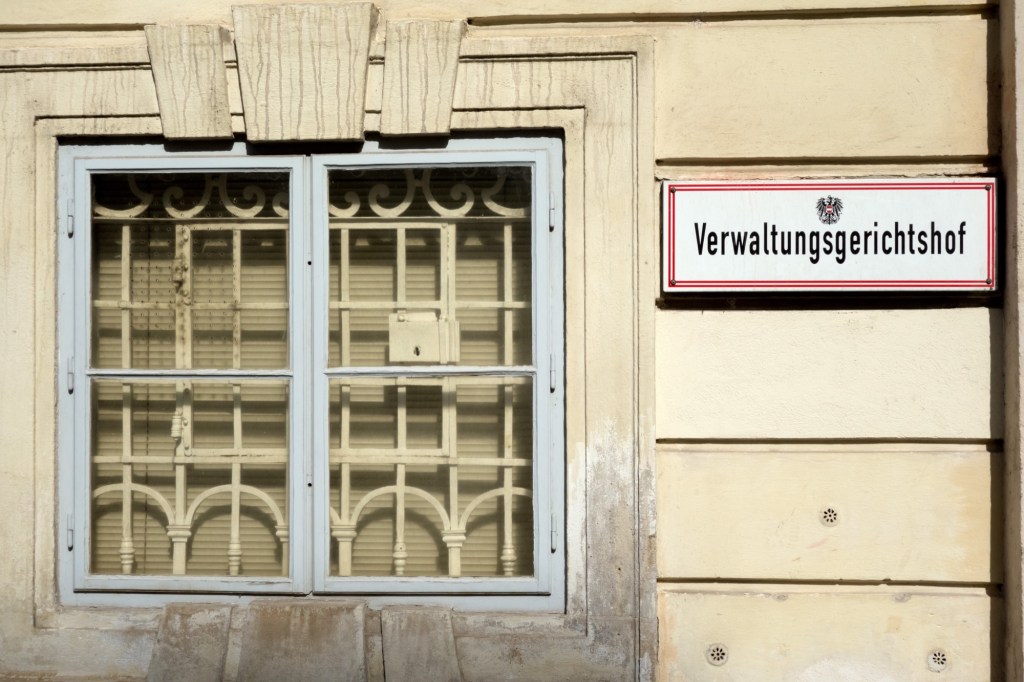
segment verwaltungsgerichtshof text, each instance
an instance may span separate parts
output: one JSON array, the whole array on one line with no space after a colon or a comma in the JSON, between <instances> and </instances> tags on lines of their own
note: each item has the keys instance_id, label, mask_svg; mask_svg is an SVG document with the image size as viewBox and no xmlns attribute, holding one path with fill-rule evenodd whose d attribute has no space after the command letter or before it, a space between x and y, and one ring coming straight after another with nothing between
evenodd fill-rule
<instances>
[{"instance_id":1,"label":"verwaltungsgerichtshof text","mask_svg":"<svg viewBox=\"0 0 1024 682\"><path fill-rule=\"evenodd\" d=\"M698 256L806 256L812 264L817 264L823 256L832 256L839 265L845 263L848 256L920 255L924 256L964 254L967 222L962 220L957 229L936 229L936 221L931 221L929 228L919 229L909 222L904 229L897 220L891 228L879 228L876 221L872 228L847 230L839 229L779 229L775 224L763 223L762 230L708 230L706 222L693 224Z\"/></svg>"}]
</instances>

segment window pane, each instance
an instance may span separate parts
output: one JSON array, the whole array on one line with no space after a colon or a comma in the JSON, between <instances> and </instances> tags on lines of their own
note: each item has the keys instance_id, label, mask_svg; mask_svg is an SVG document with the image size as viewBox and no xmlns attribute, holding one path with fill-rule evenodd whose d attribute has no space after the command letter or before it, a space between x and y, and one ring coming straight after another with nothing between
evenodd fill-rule
<instances>
[{"instance_id":1,"label":"window pane","mask_svg":"<svg viewBox=\"0 0 1024 682\"><path fill-rule=\"evenodd\" d=\"M524 377L379 378L332 380L330 386L330 446L332 517L332 576L520 576L533 574L533 408L532 379Z\"/></svg>"},{"instance_id":2,"label":"window pane","mask_svg":"<svg viewBox=\"0 0 1024 682\"><path fill-rule=\"evenodd\" d=\"M281 368L287 366L288 273L287 268L287 173L150 173L93 175L92 259L92 361L93 367L151 369L228 368Z\"/></svg>"},{"instance_id":3,"label":"window pane","mask_svg":"<svg viewBox=\"0 0 1024 682\"><path fill-rule=\"evenodd\" d=\"M93 380L91 468L92 514L91 572L99 574L287 576L288 537L287 498L288 468L288 384L284 381L215 381L211 380L145 381Z\"/></svg>"},{"instance_id":4,"label":"window pane","mask_svg":"<svg viewBox=\"0 0 1024 682\"><path fill-rule=\"evenodd\" d=\"M408 169L334 170L329 173L330 252L329 261L329 363L334 367L456 364L469 365L519 365L532 363L532 259L529 167L443 167Z\"/></svg>"}]
</instances>

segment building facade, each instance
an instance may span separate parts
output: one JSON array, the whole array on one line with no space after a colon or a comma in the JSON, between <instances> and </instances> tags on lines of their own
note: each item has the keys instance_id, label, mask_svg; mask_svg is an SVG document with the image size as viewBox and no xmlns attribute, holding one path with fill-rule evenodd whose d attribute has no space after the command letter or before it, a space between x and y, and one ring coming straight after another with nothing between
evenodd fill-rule
<instances>
[{"instance_id":1,"label":"building facade","mask_svg":"<svg viewBox=\"0 0 1024 682\"><path fill-rule=\"evenodd\" d=\"M0 17L0 357L6 358L0 412L0 676L15 679L149 679L782 680L1024 680L1020 435L1019 74L1022 16L1013 0L869 0L497 3L347 2L14 2ZM662 182L946 177L995 179L998 195L996 291L667 293L662 288Z\"/></svg>"}]
</instances>

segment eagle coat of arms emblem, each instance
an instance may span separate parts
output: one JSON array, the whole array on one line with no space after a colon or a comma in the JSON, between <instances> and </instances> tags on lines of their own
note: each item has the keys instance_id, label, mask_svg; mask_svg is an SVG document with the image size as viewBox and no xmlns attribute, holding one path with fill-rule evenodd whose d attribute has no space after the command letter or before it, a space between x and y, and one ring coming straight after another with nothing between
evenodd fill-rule
<instances>
[{"instance_id":1,"label":"eagle coat of arms emblem","mask_svg":"<svg viewBox=\"0 0 1024 682\"><path fill-rule=\"evenodd\" d=\"M816 207L819 219L823 224L830 225L835 224L838 220L843 209L843 205L840 199L829 195L829 196L818 199Z\"/></svg>"}]
</instances>

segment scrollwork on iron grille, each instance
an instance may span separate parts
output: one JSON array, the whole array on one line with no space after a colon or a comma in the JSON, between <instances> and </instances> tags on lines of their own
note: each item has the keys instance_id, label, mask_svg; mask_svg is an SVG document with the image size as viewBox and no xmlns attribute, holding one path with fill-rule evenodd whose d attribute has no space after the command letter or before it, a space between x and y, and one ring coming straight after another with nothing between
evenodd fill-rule
<instances>
[{"instance_id":1,"label":"scrollwork on iron grille","mask_svg":"<svg viewBox=\"0 0 1024 682\"><path fill-rule=\"evenodd\" d=\"M332 183L337 188L343 177L345 189L332 191L327 210L331 216L341 218L368 217L384 218L421 217L461 218L469 216L493 216L523 219L528 214L527 195L508 190L507 183L510 176L521 178L526 169L485 167L460 169L403 169L400 180L392 173L386 176L367 171L354 170L337 173ZM521 182L514 188L521 189Z\"/></svg>"},{"instance_id":2,"label":"scrollwork on iron grille","mask_svg":"<svg viewBox=\"0 0 1024 682\"><path fill-rule=\"evenodd\" d=\"M281 188L280 174L177 173L173 174L119 174L97 175L93 187L93 215L100 218L175 219L183 220L197 218L288 218L288 187Z\"/></svg>"}]
</instances>

